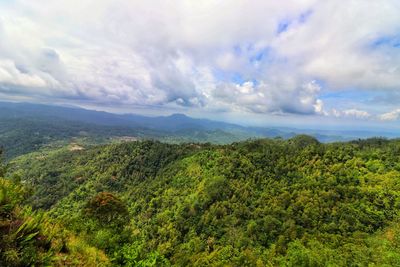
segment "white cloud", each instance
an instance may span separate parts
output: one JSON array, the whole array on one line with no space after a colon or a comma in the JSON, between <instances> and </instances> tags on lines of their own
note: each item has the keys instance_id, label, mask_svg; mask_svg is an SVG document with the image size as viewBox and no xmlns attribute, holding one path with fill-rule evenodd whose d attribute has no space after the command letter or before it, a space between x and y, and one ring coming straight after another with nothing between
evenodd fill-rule
<instances>
[{"instance_id":1,"label":"white cloud","mask_svg":"<svg viewBox=\"0 0 400 267\"><path fill-rule=\"evenodd\" d=\"M14 85L20 85L28 87L44 87L48 84L46 81L37 75L33 74L25 73L17 68L13 62L9 60L0 60L0 83Z\"/></svg>"},{"instance_id":2,"label":"white cloud","mask_svg":"<svg viewBox=\"0 0 400 267\"><path fill-rule=\"evenodd\" d=\"M303 75L309 75L327 82L329 86L337 88L348 87L387 89L397 89L400 85L400 50L383 42L380 46L373 43L382 38L399 38L400 26L400 2L396 0L374 1L350 0L344 4L339 1L320 1L312 8L313 12L306 23L296 23L272 43L280 56L290 58L292 63L297 65L299 72Z\"/></svg>"},{"instance_id":3,"label":"white cloud","mask_svg":"<svg viewBox=\"0 0 400 267\"><path fill-rule=\"evenodd\" d=\"M314 102L316 103L312 106L314 106L315 112L316 114L327 115L327 113L324 109L324 105L322 100L318 99Z\"/></svg>"},{"instance_id":4,"label":"white cloud","mask_svg":"<svg viewBox=\"0 0 400 267\"><path fill-rule=\"evenodd\" d=\"M257 113L274 113L278 114L287 113L312 114L317 113L322 113L322 108L323 104L321 100L316 98L320 89L318 85L314 82L307 83L299 87L293 87L291 83L295 81L289 79L286 81L283 80L278 83L263 83L255 84L250 81L244 82L243 84L225 83L220 84L211 91L211 99L217 106L224 105L229 105L236 110L240 110Z\"/></svg>"},{"instance_id":5,"label":"white cloud","mask_svg":"<svg viewBox=\"0 0 400 267\"><path fill-rule=\"evenodd\" d=\"M371 116L371 114L370 114L366 111L354 109L348 109L350 110L345 110L341 112L346 116L350 116L358 118L364 118L362 119L370 118Z\"/></svg>"},{"instance_id":6,"label":"white cloud","mask_svg":"<svg viewBox=\"0 0 400 267\"><path fill-rule=\"evenodd\" d=\"M400 26L400 2L396 0L366 1L362 0L351 0L344 3L336 0L266 1L170 1L152 0L148 1L96 0L43 1L15 0L10 4L0 4L0 92L10 94L22 94L87 101L97 103L170 107L200 108L212 111L224 111L270 113L328 114L324 109L324 99L319 95L327 90L352 88L374 90L397 90L400 86L400 48L392 46L390 38L399 38ZM351 109L337 112L338 117L370 118L368 111ZM377 46L372 44L382 38L389 38ZM277 33L280 24L283 32Z\"/></svg>"},{"instance_id":7,"label":"white cloud","mask_svg":"<svg viewBox=\"0 0 400 267\"><path fill-rule=\"evenodd\" d=\"M383 121L392 121L396 120L400 118L400 109L397 109L387 113L381 114L378 118Z\"/></svg>"},{"instance_id":8,"label":"white cloud","mask_svg":"<svg viewBox=\"0 0 400 267\"><path fill-rule=\"evenodd\" d=\"M332 109L330 113L327 113L327 115L330 115L336 117L346 117L362 119L368 119L373 117L369 112L362 110L355 109L353 108L354 109L350 109L342 110Z\"/></svg>"}]
</instances>

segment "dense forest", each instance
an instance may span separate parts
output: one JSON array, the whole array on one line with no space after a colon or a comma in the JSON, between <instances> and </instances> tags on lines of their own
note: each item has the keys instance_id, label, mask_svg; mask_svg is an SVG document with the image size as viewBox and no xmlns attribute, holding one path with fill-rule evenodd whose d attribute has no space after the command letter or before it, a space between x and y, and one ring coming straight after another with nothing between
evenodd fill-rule
<instances>
[{"instance_id":1,"label":"dense forest","mask_svg":"<svg viewBox=\"0 0 400 267\"><path fill-rule=\"evenodd\" d=\"M10 118L0 118L0 144L5 148L5 158L8 160L24 154L45 148L50 149L59 148L71 143L75 143L80 146L98 144L118 143L135 140L157 140L169 143L198 142L209 142L217 144L225 144L250 138L250 134L237 131L233 133L217 129L209 130L190 128L173 131L165 131L158 129L136 128L121 126L112 126L66 120L55 117L45 118L36 117Z\"/></svg>"},{"instance_id":2,"label":"dense forest","mask_svg":"<svg viewBox=\"0 0 400 267\"><path fill-rule=\"evenodd\" d=\"M389 140L377 138L341 143L322 144L312 137L302 135L289 139L264 139L221 145L188 143L184 144L167 144L154 141L141 141L85 147L74 151L67 147L41 150L15 158L2 170L0 204L0 231L4 237L0 242L0 265L13 266L44 265L103 266L400 266L400 140Z\"/></svg>"}]
</instances>

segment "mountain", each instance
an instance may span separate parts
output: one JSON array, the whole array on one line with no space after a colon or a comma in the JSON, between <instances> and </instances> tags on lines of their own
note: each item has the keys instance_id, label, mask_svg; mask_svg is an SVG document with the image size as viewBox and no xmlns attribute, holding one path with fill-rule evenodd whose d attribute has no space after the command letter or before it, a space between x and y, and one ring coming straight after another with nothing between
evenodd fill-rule
<instances>
[{"instance_id":1,"label":"mountain","mask_svg":"<svg viewBox=\"0 0 400 267\"><path fill-rule=\"evenodd\" d=\"M0 146L5 149L5 155L7 159L46 147L62 146L70 143L91 144L97 144L140 139L155 139L173 143L186 142L203 142L226 143L248 139L253 136L242 130L241 126L201 119L194 119L181 114L176 114L164 117L148 117L130 114L122 115L75 108L34 104L24 103L18 103L0 102Z\"/></svg>"},{"instance_id":2,"label":"mountain","mask_svg":"<svg viewBox=\"0 0 400 267\"><path fill-rule=\"evenodd\" d=\"M86 123L110 126L120 126L136 128L140 128L155 129L159 131L178 131L184 129L214 130L218 129L222 130L227 129L238 129L242 130L246 127L222 122L218 122L205 119L197 119L191 118L183 114L175 114L168 116L151 117L131 114L116 114L79 108L43 105L39 104L23 103L0 102L0 118L27 118L25 117L55 118L72 121L77 121Z\"/></svg>"},{"instance_id":3,"label":"mountain","mask_svg":"<svg viewBox=\"0 0 400 267\"><path fill-rule=\"evenodd\" d=\"M33 151L49 147L63 146L72 142L77 142L85 144L90 144L109 143L124 137L139 138L147 137L148 138L159 138L160 132L156 132L148 129L124 127L122 126L109 126L87 123L79 121L74 121L66 120L54 117L42 117L35 114L25 117L20 115L16 117L7 117L3 112L0 118L0 147L4 148L5 152L5 157L8 159Z\"/></svg>"},{"instance_id":4,"label":"mountain","mask_svg":"<svg viewBox=\"0 0 400 267\"><path fill-rule=\"evenodd\" d=\"M396 137L396 134L356 131L335 131L313 130L278 127L246 127L234 124L204 119L191 118L183 114L175 114L168 116L149 117L131 114L116 114L79 108L23 103L0 102L0 147L5 148L5 155L7 159L33 151L47 147L61 146L72 143L79 143L83 145L88 145L142 139L154 139L171 143L194 142L224 144L250 139L268 137L272 138L279 137L287 139L299 134L307 134L315 137L322 142L345 141L376 136Z\"/></svg>"},{"instance_id":5,"label":"mountain","mask_svg":"<svg viewBox=\"0 0 400 267\"><path fill-rule=\"evenodd\" d=\"M128 114L122 115L75 108L19 103L0 103L0 145L5 148L8 167L0 169L0 229L6 238L0 242L0 264L14 262L24 265L44 264L96 266L222 266L276 266L285 264L291 266L340 266L373 264L377 266L398 264L400 241L391 237L400 233L398 219L400 198L397 178L400 174L399 141L381 138L335 143L320 143L373 135L377 133L358 131L331 131L288 128L275 128L249 127L174 114L170 116L150 117ZM6 179L1 178L7 168L9 172ZM312 135L296 135L307 132ZM266 136L275 139L260 139Z\"/></svg>"},{"instance_id":6,"label":"mountain","mask_svg":"<svg viewBox=\"0 0 400 267\"><path fill-rule=\"evenodd\" d=\"M9 179L21 182L29 193L22 204L32 206L34 210L43 209L50 218L64 227L84 244L104 252L113 266L399 266L400 226L398 222L400 211L400 153L400 141L375 138L344 143L323 144L311 136L300 135L289 139L263 139L224 145L200 144L169 144L153 141L141 141L89 147L78 150L60 149L36 152L19 157L11 162Z\"/></svg>"}]
</instances>

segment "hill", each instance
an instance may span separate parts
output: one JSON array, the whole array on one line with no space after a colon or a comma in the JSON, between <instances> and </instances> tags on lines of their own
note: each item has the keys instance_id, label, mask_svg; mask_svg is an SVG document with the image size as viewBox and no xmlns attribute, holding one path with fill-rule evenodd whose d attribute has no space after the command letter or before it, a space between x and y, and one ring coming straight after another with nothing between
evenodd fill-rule
<instances>
[{"instance_id":1,"label":"hill","mask_svg":"<svg viewBox=\"0 0 400 267\"><path fill-rule=\"evenodd\" d=\"M382 135L392 138L396 136L396 133L382 133L359 131L331 131L273 127L246 127L234 124L203 119L192 118L182 114L175 114L168 116L151 117L131 114L116 114L78 108L21 103L0 102L0 147L4 147L6 160L16 156L46 148L60 147L66 144L75 143L82 145L100 144L118 142L129 140L148 139L172 143L195 142L225 144L257 138L273 137L290 138L298 134L307 134L315 137L322 142L343 141Z\"/></svg>"},{"instance_id":2,"label":"hill","mask_svg":"<svg viewBox=\"0 0 400 267\"><path fill-rule=\"evenodd\" d=\"M121 115L82 109L24 103L16 103L0 102L0 146L4 148L6 160L16 156L45 148L56 148L71 143L78 143L82 145L102 144L135 139L154 139L172 143L191 142L209 142L221 144L248 139L254 135L243 131L241 127L207 120L193 119L180 114L176 114L166 117L147 117L136 115Z\"/></svg>"},{"instance_id":3,"label":"hill","mask_svg":"<svg viewBox=\"0 0 400 267\"><path fill-rule=\"evenodd\" d=\"M194 144L165 144L153 141L135 142L92 147L84 150L61 149L25 155L13 161L14 176L21 177L24 185L33 191L26 201L36 209L45 209L54 220L61 222L70 231L77 233L90 245L105 252L114 265L135 266L144 261L153 262L155 266L275 266L279 265L294 266L394 266L399 264L400 252L399 227L400 193L400 144L400 140L371 139L343 143L323 144L309 136L298 136L289 140L267 139L235 143L228 145Z\"/></svg>"},{"instance_id":4,"label":"hill","mask_svg":"<svg viewBox=\"0 0 400 267\"><path fill-rule=\"evenodd\" d=\"M1 235L0 244L0 266L110 266L110 262L104 252L89 245L82 239L64 228L41 211L34 211L28 206L22 203L28 194L27 188L22 185L18 179L4 179L4 166L0 164L0 231Z\"/></svg>"},{"instance_id":5,"label":"hill","mask_svg":"<svg viewBox=\"0 0 400 267\"><path fill-rule=\"evenodd\" d=\"M150 117L132 114L118 114L72 107L55 106L27 103L22 103L0 102L0 118L24 118L28 117L55 118L71 121L75 121L93 124L109 126L127 126L137 128L156 129L160 131L175 131L183 129L200 129L204 130L229 129L246 129L238 125L204 119L197 119L191 118L183 114L173 114L169 116Z\"/></svg>"}]
</instances>

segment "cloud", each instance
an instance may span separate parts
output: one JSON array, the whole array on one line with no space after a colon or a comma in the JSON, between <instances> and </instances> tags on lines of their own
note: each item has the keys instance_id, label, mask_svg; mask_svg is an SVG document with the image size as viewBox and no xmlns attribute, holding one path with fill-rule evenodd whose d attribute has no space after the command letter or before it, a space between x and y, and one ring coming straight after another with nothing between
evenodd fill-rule
<instances>
[{"instance_id":1,"label":"cloud","mask_svg":"<svg viewBox=\"0 0 400 267\"><path fill-rule=\"evenodd\" d=\"M13 0L11 4L0 3L0 93L12 95L28 95L32 97L82 102L86 101L100 106L104 104L116 106L124 105L206 110L212 112L243 112L265 114L300 114L329 115L334 113L325 111L326 100L320 95L328 91L341 90L374 90L380 92L397 91L400 87L400 49L397 45L400 34L400 3L396 0L369 1L351 0L344 5L336 0L319 1L307 0L278 2L274 1L168 1L76 0L51 2L20 0ZM370 111L364 111L356 106L337 112L342 116L363 119L371 117Z\"/></svg>"},{"instance_id":2,"label":"cloud","mask_svg":"<svg viewBox=\"0 0 400 267\"><path fill-rule=\"evenodd\" d=\"M358 118L366 119L371 117L371 114L370 114L366 111L354 109L351 109L342 111L343 116L350 116Z\"/></svg>"},{"instance_id":3,"label":"cloud","mask_svg":"<svg viewBox=\"0 0 400 267\"><path fill-rule=\"evenodd\" d=\"M320 88L314 81L303 85L298 88L292 86L291 82L286 82L282 81L278 84L256 83L248 81L241 84L228 83L223 83L216 87L211 92L211 102L215 102L218 106L223 105L229 105L236 110L240 110L257 113L269 113L282 114L286 113L309 114L322 113L322 108L323 104L321 100L316 98Z\"/></svg>"},{"instance_id":4,"label":"cloud","mask_svg":"<svg viewBox=\"0 0 400 267\"><path fill-rule=\"evenodd\" d=\"M386 113L383 114L378 117L380 120L387 121L392 121L396 120L400 118L400 109L397 109L390 112Z\"/></svg>"},{"instance_id":5,"label":"cloud","mask_svg":"<svg viewBox=\"0 0 400 267\"><path fill-rule=\"evenodd\" d=\"M25 70L16 66L13 61L7 60L0 60L0 82L3 84L15 85L19 85L27 87L43 87L47 86L47 82L39 76L34 74L30 74Z\"/></svg>"},{"instance_id":6,"label":"cloud","mask_svg":"<svg viewBox=\"0 0 400 267\"><path fill-rule=\"evenodd\" d=\"M332 109L333 110L329 113L326 114L329 115L336 117L346 117L362 119L368 119L374 117L368 112L363 110L353 109L342 110Z\"/></svg>"},{"instance_id":7,"label":"cloud","mask_svg":"<svg viewBox=\"0 0 400 267\"><path fill-rule=\"evenodd\" d=\"M367 89L398 89L400 85L400 70L399 66L400 54L400 49L389 42L385 45L374 45L377 41L389 36L399 36L400 30L400 18L397 14L400 10L400 3L394 0L382 1L368 1L350 0L344 5L336 1L320 1L313 6L313 12L305 23L294 23L273 42L274 47L279 55L290 59L292 63L297 65L299 72L303 75L310 75L317 79L325 81L332 88L352 87Z\"/></svg>"}]
</instances>

